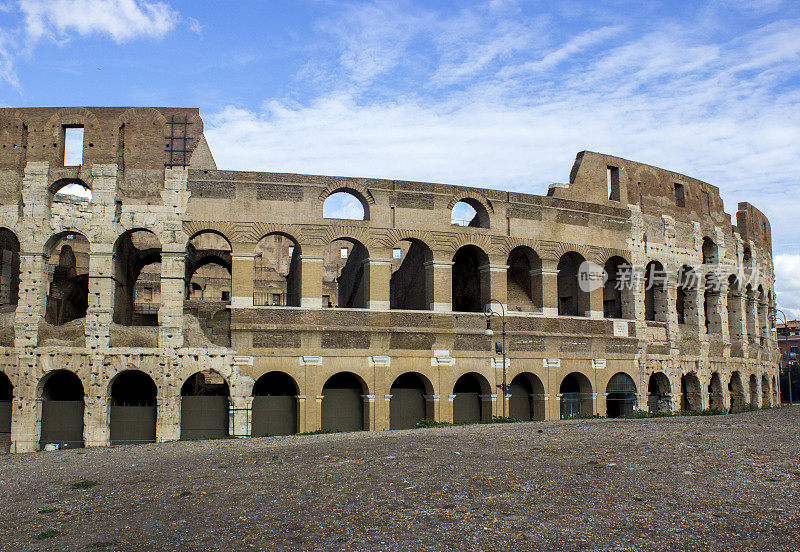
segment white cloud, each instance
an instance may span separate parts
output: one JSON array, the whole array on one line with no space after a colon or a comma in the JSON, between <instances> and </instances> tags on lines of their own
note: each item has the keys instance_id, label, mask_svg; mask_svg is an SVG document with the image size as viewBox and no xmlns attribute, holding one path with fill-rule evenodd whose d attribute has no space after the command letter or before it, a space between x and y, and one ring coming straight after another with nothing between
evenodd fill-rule
<instances>
[{"instance_id":1,"label":"white cloud","mask_svg":"<svg viewBox=\"0 0 800 552\"><path fill-rule=\"evenodd\" d=\"M162 37L175 26L180 19L177 13L165 3L142 0L20 0L20 8L24 14L27 34L33 42L45 36L63 38L74 32L82 36L94 34L107 35L116 42L121 43L139 37Z\"/></svg>"},{"instance_id":2,"label":"white cloud","mask_svg":"<svg viewBox=\"0 0 800 552\"><path fill-rule=\"evenodd\" d=\"M778 254L773 257L776 281L777 305L785 314L787 318L800 318L800 254Z\"/></svg>"},{"instance_id":3,"label":"white cloud","mask_svg":"<svg viewBox=\"0 0 800 552\"><path fill-rule=\"evenodd\" d=\"M19 84L14 65L14 57L7 36L0 35L0 81L5 81L13 86L18 88Z\"/></svg>"},{"instance_id":4,"label":"white cloud","mask_svg":"<svg viewBox=\"0 0 800 552\"><path fill-rule=\"evenodd\" d=\"M326 199L323 205L323 217L328 218L358 220L364 220L364 208L360 202L352 195L345 192L339 192L331 195Z\"/></svg>"},{"instance_id":5,"label":"white cloud","mask_svg":"<svg viewBox=\"0 0 800 552\"><path fill-rule=\"evenodd\" d=\"M540 60L527 62L519 66L509 66L500 72L500 76L507 77L525 73L534 73L550 69L565 61L576 54L590 47L603 42L622 32L623 26L607 26L587 31L573 38L558 48L548 53Z\"/></svg>"}]
</instances>

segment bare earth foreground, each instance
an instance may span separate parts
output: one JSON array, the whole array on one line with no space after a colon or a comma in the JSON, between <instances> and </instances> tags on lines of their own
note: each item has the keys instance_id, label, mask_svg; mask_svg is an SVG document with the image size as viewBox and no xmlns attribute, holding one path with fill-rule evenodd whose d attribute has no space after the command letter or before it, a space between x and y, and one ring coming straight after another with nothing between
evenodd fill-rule
<instances>
[{"instance_id":1,"label":"bare earth foreground","mask_svg":"<svg viewBox=\"0 0 800 552\"><path fill-rule=\"evenodd\" d=\"M726 550L800 550L799 407L724 416L639 420L589 420L444 428L408 431L179 443L0 456L1 515L0 534L2 550L272 550ZM73 482L96 480L94 487L74 489ZM52 538L35 539L52 528Z\"/></svg>"}]
</instances>

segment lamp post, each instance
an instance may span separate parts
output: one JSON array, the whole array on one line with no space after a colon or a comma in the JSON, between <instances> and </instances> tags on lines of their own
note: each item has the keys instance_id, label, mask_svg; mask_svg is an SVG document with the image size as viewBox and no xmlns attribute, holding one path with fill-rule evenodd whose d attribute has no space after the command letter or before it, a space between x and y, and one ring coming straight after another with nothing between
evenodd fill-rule
<instances>
[{"instance_id":1,"label":"lamp post","mask_svg":"<svg viewBox=\"0 0 800 552\"><path fill-rule=\"evenodd\" d=\"M490 299L486 305L484 314L486 318L486 328L483 333L487 336L493 336L494 332L491 328L491 316L500 316L502 324L502 357L503 367L502 365L503 375L502 384L496 386L502 391L503 411L503 418L507 417L507 397L509 393L509 386L507 382L506 349L506 331L505 306L499 301L495 299ZM499 313L490 308L492 303L496 303L500 306L501 312Z\"/></svg>"},{"instance_id":2,"label":"lamp post","mask_svg":"<svg viewBox=\"0 0 800 552\"><path fill-rule=\"evenodd\" d=\"M776 319L778 315L780 315L784 325L787 362L787 374L789 393L790 405L793 405L792 387L791 366L790 360L791 362L788 327L785 313L775 307L772 319L777 331Z\"/></svg>"}]
</instances>

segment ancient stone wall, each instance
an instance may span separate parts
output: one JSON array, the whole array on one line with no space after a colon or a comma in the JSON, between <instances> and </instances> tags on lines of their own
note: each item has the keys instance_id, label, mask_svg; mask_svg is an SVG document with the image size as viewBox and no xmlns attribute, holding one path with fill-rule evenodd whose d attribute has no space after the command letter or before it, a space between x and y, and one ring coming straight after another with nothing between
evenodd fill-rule
<instances>
[{"instance_id":1,"label":"ancient stone wall","mask_svg":"<svg viewBox=\"0 0 800 552\"><path fill-rule=\"evenodd\" d=\"M0 225L9 237L3 239L3 273L18 265L2 294L0 369L11 381L9 440L13 451L36 450L56 408L45 391L51 376L65 370L76 374L82 385L82 444L101 445L125 440L110 430L122 407L111 399L118 374L132 369L147 374L157 388L152 440L163 441L215 431L245 437L256 426L307 431L329 426L353 429L388 429L417 415L446 421L486 418L508 411L533 420L595 413L615 415L636 409L733 409L777 403L777 346L768 321L775 297L769 222L753 205L739 203L734 226L715 187L677 173L597 153L579 152L567 184L554 184L546 196L405 181L216 170L197 110L137 108L0 109ZM351 194L364 209L363 221L323 218L323 204L340 191ZM77 126L85 129L81 165L64 166L64 131ZM486 334L486 305L505 318L507 361L504 365L492 342L502 339L500 318L492 317L493 338ZM53 201L66 184L91 190L91 199ZM462 201L476 212L468 226L453 225L450 213ZM193 293L192 279L208 267L213 294ZM76 277L83 266L87 286L52 285L55 273ZM47 317L57 300L75 306L68 316ZM86 239L73 264L61 244ZM152 308L143 306L141 280L153 283ZM605 284L587 284L604 268L613 277ZM505 410L501 391L504 369L510 386Z\"/></svg>"}]
</instances>

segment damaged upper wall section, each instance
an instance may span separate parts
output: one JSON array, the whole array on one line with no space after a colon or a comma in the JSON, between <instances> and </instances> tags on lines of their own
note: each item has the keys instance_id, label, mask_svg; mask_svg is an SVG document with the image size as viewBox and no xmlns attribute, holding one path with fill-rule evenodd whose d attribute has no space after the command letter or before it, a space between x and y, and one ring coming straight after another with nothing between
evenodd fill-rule
<instances>
[{"instance_id":1,"label":"damaged upper wall section","mask_svg":"<svg viewBox=\"0 0 800 552\"><path fill-rule=\"evenodd\" d=\"M203 123L197 108L90 107L0 109L0 202L16 201L19 191L16 185L28 162L49 162L49 181L79 180L90 188L92 164L118 164L119 194L122 201L147 203L161 201L160 194L164 180L164 168L168 166L189 166L202 169L215 169L216 165L203 135ZM65 154L72 129L82 129L83 135L82 143L72 147L83 153L78 165Z\"/></svg>"},{"instance_id":2,"label":"damaged upper wall section","mask_svg":"<svg viewBox=\"0 0 800 552\"><path fill-rule=\"evenodd\" d=\"M731 218L724 210L718 187L682 174L621 158L589 151L578 152L570 174L570 185L553 185L548 194L553 197L585 201L601 204L623 206L638 205L643 213L658 216L667 215L679 222L691 223L695 221L725 228L730 227Z\"/></svg>"},{"instance_id":3,"label":"damaged upper wall section","mask_svg":"<svg viewBox=\"0 0 800 552\"><path fill-rule=\"evenodd\" d=\"M766 216L753 206L746 202L739 202L736 217L736 226L737 230L744 242L756 245L757 247L766 251L771 251L771 229L770 224Z\"/></svg>"}]
</instances>

